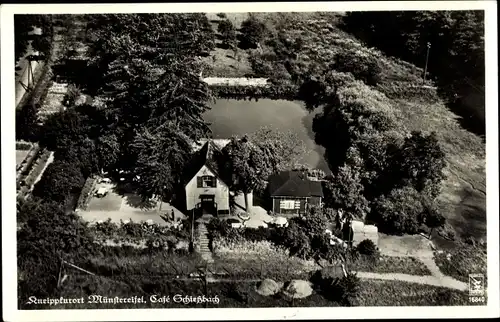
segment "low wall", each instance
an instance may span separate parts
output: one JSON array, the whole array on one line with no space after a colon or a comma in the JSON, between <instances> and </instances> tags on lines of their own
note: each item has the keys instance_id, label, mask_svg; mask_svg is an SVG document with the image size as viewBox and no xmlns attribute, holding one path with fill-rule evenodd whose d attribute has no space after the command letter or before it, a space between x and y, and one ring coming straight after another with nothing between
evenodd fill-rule
<instances>
[{"instance_id":1,"label":"low wall","mask_svg":"<svg viewBox=\"0 0 500 322\"><path fill-rule=\"evenodd\" d=\"M366 225L362 222L358 221L353 221L352 223L353 235L353 246L355 246L365 239L368 239L372 241L377 247L378 245L378 229L376 226L372 225Z\"/></svg>"}]
</instances>

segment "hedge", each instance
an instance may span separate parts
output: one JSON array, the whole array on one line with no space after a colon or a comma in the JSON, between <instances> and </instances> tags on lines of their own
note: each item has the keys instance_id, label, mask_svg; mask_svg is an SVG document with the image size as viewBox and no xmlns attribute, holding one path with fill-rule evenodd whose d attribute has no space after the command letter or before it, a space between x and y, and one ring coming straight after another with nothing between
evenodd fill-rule
<instances>
[{"instance_id":1,"label":"hedge","mask_svg":"<svg viewBox=\"0 0 500 322\"><path fill-rule=\"evenodd\" d=\"M32 150L30 149L33 148L34 145L32 143L24 142L16 142L16 150L24 151L28 150Z\"/></svg>"},{"instance_id":2,"label":"hedge","mask_svg":"<svg viewBox=\"0 0 500 322\"><path fill-rule=\"evenodd\" d=\"M93 176L88 178L87 179L83 187L79 198L77 204L77 209L85 210L89 202L92 195L92 192L96 184L97 180L97 178L93 177Z\"/></svg>"},{"instance_id":3,"label":"hedge","mask_svg":"<svg viewBox=\"0 0 500 322\"><path fill-rule=\"evenodd\" d=\"M44 169L49 158L52 153L51 151L45 149L39 153L34 164L34 165L29 173L25 179L26 185L30 187L34 184L37 177L41 174Z\"/></svg>"},{"instance_id":4,"label":"hedge","mask_svg":"<svg viewBox=\"0 0 500 322\"><path fill-rule=\"evenodd\" d=\"M51 70L51 67L55 58L54 45L54 30L52 30L50 42L50 46L49 51L52 55L47 56L45 61L40 63L44 65L39 70L40 72L39 77L35 77L36 79L36 85L30 93L26 93L21 100L17 106L22 107L28 104L38 104L39 102L43 102L47 94L53 74Z\"/></svg>"},{"instance_id":5,"label":"hedge","mask_svg":"<svg viewBox=\"0 0 500 322\"><path fill-rule=\"evenodd\" d=\"M22 164L21 163L22 167L19 169L18 174L23 175L27 175L29 172L32 165L40 150L39 146L38 145L34 145L32 149L29 151Z\"/></svg>"},{"instance_id":6,"label":"hedge","mask_svg":"<svg viewBox=\"0 0 500 322\"><path fill-rule=\"evenodd\" d=\"M216 85L210 86L210 89L214 95L219 98L227 98L243 100L250 99L254 99L258 100L260 98L294 100L299 99L298 94L298 87L295 85L276 85L272 84L268 86L252 86L220 85Z\"/></svg>"}]
</instances>

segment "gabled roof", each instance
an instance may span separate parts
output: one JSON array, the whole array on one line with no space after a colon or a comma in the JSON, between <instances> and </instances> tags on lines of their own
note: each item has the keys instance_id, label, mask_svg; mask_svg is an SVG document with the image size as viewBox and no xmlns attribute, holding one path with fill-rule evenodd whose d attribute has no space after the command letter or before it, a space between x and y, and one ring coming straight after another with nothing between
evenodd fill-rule
<instances>
[{"instance_id":1,"label":"gabled roof","mask_svg":"<svg viewBox=\"0 0 500 322\"><path fill-rule=\"evenodd\" d=\"M317 181L312 181L307 178L306 174L300 171L283 171L279 173L269 176L269 190L271 196L282 196L305 197L323 197L323 192L321 182Z\"/></svg>"},{"instance_id":2,"label":"gabled roof","mask_svg":"<svg viewBox=\"0 0 500 322\"><path fill-rule=\"evenodd\" d=\"M185 176L185 185L189 182L204 165L211 170L219 180L224 181L220 176L219 163L217 159L221 152L221 146L215 143L209 138L202 146L199 150L195 152L193 157L187 169Z\"/></svg>"}]
</instances>

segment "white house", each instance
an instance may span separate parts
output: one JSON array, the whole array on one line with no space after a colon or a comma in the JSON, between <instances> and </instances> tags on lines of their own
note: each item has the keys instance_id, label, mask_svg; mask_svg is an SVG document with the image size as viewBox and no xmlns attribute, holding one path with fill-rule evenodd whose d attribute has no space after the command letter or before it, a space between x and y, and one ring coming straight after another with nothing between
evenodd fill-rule
<instances>
[{"instance_id":1,"label":"white house","mask_svg":"<svg viewBox=\"0 0 500 322\"><path fill-rule=\"evenodd\" d=\"M207 140L199 150L195 154L192 162L189 167L190 171L187 175L185 187L186 197L186 209L189 211L196 209L204 213L208 213L214 215L228 215L230 212L230 192L227 184L219 176L218 164L216 160L217 155L224 144L218 144L213 142L213 140Z\"/></svg>"}]
</instances>

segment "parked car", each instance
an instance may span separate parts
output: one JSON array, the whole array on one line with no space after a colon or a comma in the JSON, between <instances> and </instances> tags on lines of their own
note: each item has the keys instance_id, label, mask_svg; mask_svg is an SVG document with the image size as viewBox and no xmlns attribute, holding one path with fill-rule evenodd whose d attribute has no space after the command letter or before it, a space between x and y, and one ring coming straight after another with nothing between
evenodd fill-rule
<instances>
[{"instance_id":1,"label":"parked car","mask_svg":"<svg viewBox=\"0 0 500 322\"><path fill-rule=\"evenodd\" d=\"M107 178L101 178L99 182L102 183L107 183L107 184L111 183L111 179Z\"/></svg>"},{"instance_id":2,"label":"parked car","mask_svg":"<svg viewBox=\"0 0 500 322\"><path fill-rule=\"evenodd\" d=\"M102 187L98 189L95 195L97 196L95 197L101 198L107 195L108 191L108 189L104 187Z\"/></svg>"}]
</instances>

